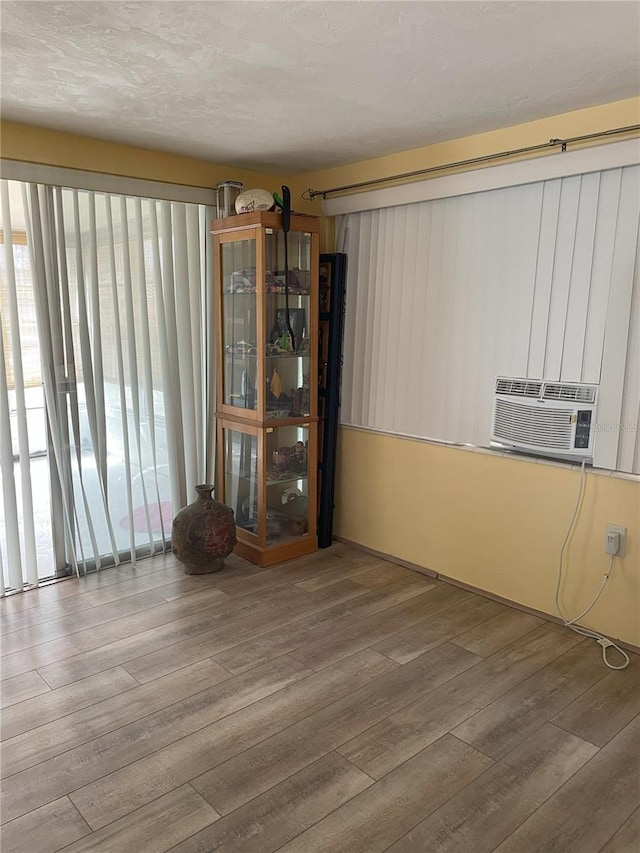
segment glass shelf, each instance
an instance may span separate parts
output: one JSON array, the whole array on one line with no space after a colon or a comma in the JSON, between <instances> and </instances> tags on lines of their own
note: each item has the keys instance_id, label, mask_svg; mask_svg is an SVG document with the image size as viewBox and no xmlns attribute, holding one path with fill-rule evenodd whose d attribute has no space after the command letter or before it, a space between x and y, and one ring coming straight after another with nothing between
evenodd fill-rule
<instances>
[{"instance_id":1,"label":"glass shelf","mask_svg":"<svg viewBox=\"0 0 640 853\"><path fill-rule=\"evenodd\" d=\"M293 474L289 476L281 478L269 478L268 473L266 482L267 486L279 485L301 481L308 480L308 474L301 475L299 474Z\"/></svg>"},{"instance_id":2,"label":"glass shelf","mask_svg":"<svg viewBox=\"0 0 640 853\"><path fill-rule=\"evenodd\" d=\"M308 357L309 355L308 351L302 351L298 352L267 353L265 357L268 359L291 359ZM259 355L256 353L225 352L225 356L233 355L237 360L238 358L249 359L256 359Z\"/></svg>"}]
</instances>

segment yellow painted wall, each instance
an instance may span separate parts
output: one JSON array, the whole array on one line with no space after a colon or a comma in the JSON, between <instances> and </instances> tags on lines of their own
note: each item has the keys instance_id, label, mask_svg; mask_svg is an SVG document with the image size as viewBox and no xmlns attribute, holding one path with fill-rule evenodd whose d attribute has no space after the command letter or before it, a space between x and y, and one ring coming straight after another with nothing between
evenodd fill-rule
<instances>
[{"instance_id":1,"label":"yellow painted wall","mask_svg":"<svg viewBox=\"0 0 640 853\"><path fill-rule=\"evenodd\" d=\"M579 470L515 458L470 451L342 427L340 437L335 533L345 538L549 614L556 615L554 600L559 552L571 517L579 486ZM604 552L604 533L607 522L628 527L627 557L616 560L608 587L584 624L640 647L640 483L588 472L580 516L567 553L562 601L572 617L582 612L597 591L609 559Z\"/></svg>"},{"instance_id":2,"label":"yellow painted wall","mask_svg":"<svg viewBox=\"0 0 640 853\"><path fill-rule=\"evenodd\" d=\"M2 122L0 126L0 153L3 158L136 178L161 181L189 186L212 188L222 180L239 180L248 188L257 186L275 190L283 184L284 178L183 156L124 145L79 135L10 122Z\"/></svg>"}]
</instances>

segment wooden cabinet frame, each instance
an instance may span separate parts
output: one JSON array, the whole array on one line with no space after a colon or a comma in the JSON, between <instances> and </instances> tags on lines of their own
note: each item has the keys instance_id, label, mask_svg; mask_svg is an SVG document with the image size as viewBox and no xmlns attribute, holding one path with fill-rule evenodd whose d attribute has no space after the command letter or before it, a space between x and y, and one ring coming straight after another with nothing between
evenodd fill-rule
<instances>
[{"instance_id":1,"label":"wooden cabinet frame","mask_svg":"<svg viewBox=\"0 0 640 853\"><path fill-rule=\"evenodd\" d=\"M318 329L319 219L311 217L291 215L290 234L309 234L309 288L307 328L308 346L300 358L308 358L308 410L295 417L274 418L269 415L267 405L268 358L267 349L267 314L269 295L266 288L266 236L281 231L281 216L277 213L249 213L214 221L211 228L214 239L214 267L216 350L216 411L217 425L216 498L230 504L227 494L227 444L225 431L232 430L247 438L248 446L257 447L255 466L255 487L250 492L257 497L257 519L253 522L254 530L238 525L236 553L262 566L267 566L317 551L317 472L318 446L317 425ZM224 246L246 240L255 240L255 312L256 316L255 343L255 408L231 405L225 398L225 349L223 301L224 284L222 254ZM279 487L280 482L268 479L272 462L266 449L273 433L289 427L296 428L296 435L308 435L308 446L304 449L308 476L300 476L299 481L306 481L307 520L306 531L279 542L270 541L267 522L269 485ZM253 482L253 475L239 478ZM304 375L303 362L297 370Z\"/></svg>"}]
</instances>

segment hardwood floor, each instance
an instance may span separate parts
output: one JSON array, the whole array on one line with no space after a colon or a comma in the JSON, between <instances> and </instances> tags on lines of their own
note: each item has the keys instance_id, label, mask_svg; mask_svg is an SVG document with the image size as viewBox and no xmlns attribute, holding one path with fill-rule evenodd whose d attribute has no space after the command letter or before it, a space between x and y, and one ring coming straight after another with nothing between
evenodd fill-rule
<instances>
[{"instance_id":1,"label":"hardwood floor","mask_svg":"<svg viewBox=\"0 0 640 853\"><path fill-rule=\"evenodd\" d=\"M188 577L171 555L53 585L0 601L2 782L2 853L106 851L110 853L384 853L631 853L640 849L640 660L634 655L629 669L614 673L603 666L599 646L555 624L336 543L331 549L264 571L233 556L219 575Z\"/></svg>"}]
</instances>

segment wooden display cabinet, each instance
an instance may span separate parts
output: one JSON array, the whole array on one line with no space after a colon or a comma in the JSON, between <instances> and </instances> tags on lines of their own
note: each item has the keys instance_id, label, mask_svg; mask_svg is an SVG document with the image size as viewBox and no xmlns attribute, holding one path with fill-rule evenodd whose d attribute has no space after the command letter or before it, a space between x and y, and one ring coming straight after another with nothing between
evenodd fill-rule
<instances>
[{"instance_id":1,"label":"wooden display cabinet","mask_svg":"<svg viewBox=\"0 0 640 853\"><path fill-rule=\"evenodd\" d=\"M288 240L289 277L285 279L285 236L282 231L280 214L255 212L213 221L217 331L216 388L217 440L216 497L234 509L238 542L235 552L263 567L317 551L317 428L319 220L312 217L292 215Z\"/></svg>"}]
</instances>

